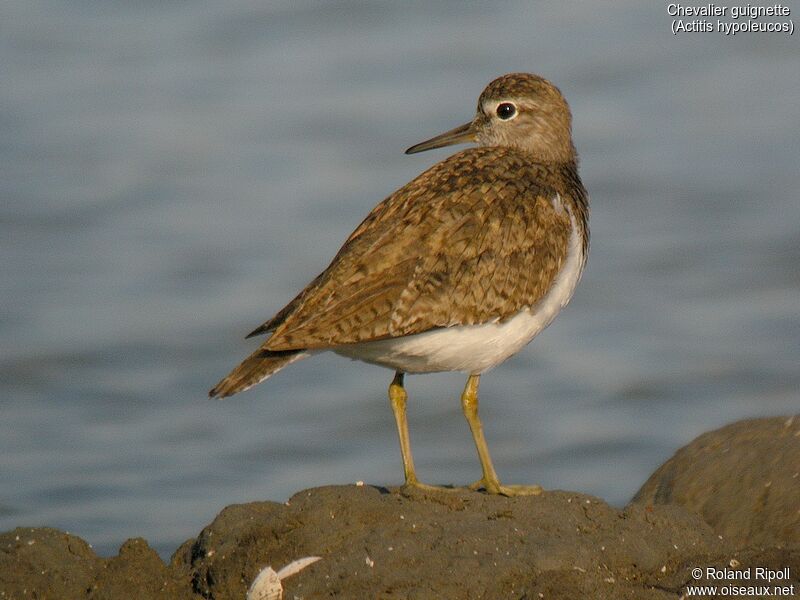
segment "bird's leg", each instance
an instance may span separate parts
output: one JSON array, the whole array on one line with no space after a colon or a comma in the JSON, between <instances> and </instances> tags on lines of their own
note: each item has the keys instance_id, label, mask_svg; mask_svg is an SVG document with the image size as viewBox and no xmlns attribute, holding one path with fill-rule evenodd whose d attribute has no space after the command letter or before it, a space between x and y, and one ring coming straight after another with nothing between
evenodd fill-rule
<instances>
[{"instance_id":1,"label":"bird's leg","mask_svg":"<svg viewBox=\"0 0 800 600\"><path fill-rule=\"evenodd\" d=\"M453 488L448 488L424 484L418 481L411 451L406 412L407 394L404 388L404 372L397 371L389 388L388 394L395 417L399 438L403 463L406 487L411 487L434 491L452 491Z\"/></svg>"},{"instance_id":2,"label":"bird's leg","mask_svg":"<svg viewBox=\"0 0 800 600\"><path fill-rule=\"evenodd\" d=\"M391 384L388 392L395 419L398 432L403 463L405 479L406 485L413 485L418 482L416 474L411 451L407 420L406 406L407 402L407 394L404 388L404 372L397 371Z\"/></svg>"},{"instance_id":3,"label":"bird's leg","mask_svg":"<svg viewBox=\"0 0 800 600\"><path fill-rule=\"evenodd\" d=\"M467 420L473 436L481 464L483 475L481 479L469 486L473 490L484 488L489 494L501 494L507 496L530 495L540 494L543 489L539 486L507 486L501 485L491 460L490 454L485 439L481 422L478 415L478 392L480 375L471 374L469 377L461 398L463 412Z\"/></svg>"},{"instance_id":4,"label":"bird's leg","mask_svg":"<svg viewBox=\"0 0 800 600\"><path fill-rule=\"evenodd\" d=\"M469 486L473 489L485 488L488 493L500 493L500 483L493 465L485 439L481 422L478 416L478 391L480 379L480 375L470 375L461 397L462 409L471 430L478 454L483 474L482 479Z\"/></svg>"}]
</instances>

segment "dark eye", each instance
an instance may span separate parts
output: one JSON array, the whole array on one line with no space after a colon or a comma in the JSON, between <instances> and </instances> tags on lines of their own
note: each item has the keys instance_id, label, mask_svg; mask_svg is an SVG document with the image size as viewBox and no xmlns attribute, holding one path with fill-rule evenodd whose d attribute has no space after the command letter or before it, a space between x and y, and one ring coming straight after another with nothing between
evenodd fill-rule
<instances>
[{"instance_id":1,"label":"dark eye","mask_svg":"<svg viewBox=\"0 0 800 600\"><path fill-rule=\"evenodd\" d=\"M516 114L517 110L514 104L506 102L498 105L496 111L498 117L503 120L507 120L511 118Z\"/></svg>"}]
</instances>

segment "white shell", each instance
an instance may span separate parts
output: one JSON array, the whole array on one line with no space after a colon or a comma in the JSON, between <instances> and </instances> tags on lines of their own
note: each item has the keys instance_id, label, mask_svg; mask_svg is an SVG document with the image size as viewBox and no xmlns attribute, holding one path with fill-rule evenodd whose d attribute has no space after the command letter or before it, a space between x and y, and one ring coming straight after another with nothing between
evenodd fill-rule
<instances>
[{"instance_id":1,"label":"white shell","mask_svg":"<svg viewBox=\"0 0 800 600\"><path fill-rule=\"evenodd\" d=\"M260 572L253 582L247 593L247 600L281 600L283 591L282 585L280 579L277 574L269 565Z\"/></svg>"},{"instance_id":2,"label":"white shell","mask_svg":"<svg viewBox=\"0 0 800 600\"><path fill-rule=\"evenodd\" d=\"M282 580L287 578L295 574L307 566L319 560L322 557L306 557L294 561L286 565L276 573L272 567L268 566L261 571L255 579L248 590L246 600L281 600L283 595Z\"/></svg>"}]
</instances>

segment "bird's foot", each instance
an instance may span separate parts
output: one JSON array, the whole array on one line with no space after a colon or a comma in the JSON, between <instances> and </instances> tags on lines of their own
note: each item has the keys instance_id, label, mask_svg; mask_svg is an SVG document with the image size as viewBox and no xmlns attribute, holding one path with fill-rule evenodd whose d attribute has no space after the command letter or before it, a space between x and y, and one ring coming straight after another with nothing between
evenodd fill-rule
<instances>
[{"instance_id":1,"label":"bird's foot","mask_svg":"<svg viewBox=\"0 0 800 600\"><path fill-rule=\"evenodd\" d=\"M474 491L484 490L489 494L496 494L509 497L520 496L528 496L539 495L543 493L543 488L538 485L503 485L496 481L488 481L484 477L467 487Z\"/></svg>"},{"instance_id":2,"label":"bird's foot","mask_svg":"<svg viewBox=\"0 0 800 600\"><path fill-rule=\"evenodd\" d=\"M441 486L426 484L414 479L412 480L407 480L402 487L401 490L405 491L416 490L431 492L453 492L461 490L464 488L460 488L451 486Z\"/></svg>"}]
</instances>

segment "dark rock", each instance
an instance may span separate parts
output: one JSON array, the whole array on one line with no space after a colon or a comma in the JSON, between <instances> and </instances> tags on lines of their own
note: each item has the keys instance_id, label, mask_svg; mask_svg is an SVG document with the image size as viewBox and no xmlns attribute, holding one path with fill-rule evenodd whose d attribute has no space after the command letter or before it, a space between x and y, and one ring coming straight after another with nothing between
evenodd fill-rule
<instances>
[{"instance_id":1,"label":"dark rock","mask_svg":"<svg viewBox=\"0 0 800 600\"><path fill-rule=\"evenodd\" d=\"M739 547L800 545L800 416L744 420L702 435L680 450L653 474L635 496L632 503L644 505L677 504L697 513L718 533Z\"/></svg>"},{"instance_id":2,"label":"dark rock","mask_svg":"<svg viewBox=\"0 0 800 600\"><path fill-rule=\"evenodd\" d=\"M178 562L188 562L196 575L197 591L217 600L243 597L250 582L266 564L277 569L296 558L313 555L324 558L286 582L287 595L308 598L344 597L349 598L536 598L538 592L568 585L578 593L591 589L590 598L655 597L638 582L644 571L657 578L661 566L678 563L686 556L702 556L726 551L723 543L701 519L674 506L650 510L638 506L619 512L598 499L576 493L550 492L540 496L509 499L467 491L402 493L372 487L340 486L307 490L296 495L285 505L262 503L229 507L203 532Z\"/></svg>"},{"instance_id":3,"label":"dark rock","mask_svg":"<svg viewBox=\"0 0 800 600\"><path fill-rule=\"evenodd\" d=\"M798 541L798 424L781 418L740 423L703 436L679 452L651 478L631 505L620 511L591 496L552 490L539 496L507 498L462 490L428 492L349 485L317 488L298 493L286 503L260 502L227 507L198 536L180 546L167 566L141 538L127 541L115 558L101 559L80 539L52 529L18 529L0 536L0 600L13 598L114 600L119 599L242 600L252 580L266 565L278 570L289 562L309 555L323 558L285 581L286 598L319 599L323 598L482 599L675 599L692 584L722 585L707 574L707 568L790 570L788 579L771 582L800 589L800 545ZM691 573L697 567L703 571L697 579ZM755 580L732 583L764 584Z\"/></svg>"},{"instance_id":4,"label":"dark rock","mask_svg":"<svg viewBox=\"0 0 800 600\"><path fill-rule=\"evenodd\" d=\"M209 598L244 598L247 588L262 568L271 565L277 570L285 564L302 556L291 556L292 548L281 548L285 545L283 537L293 526L285 513L286 505L270 502L256 502L242 505L233 505L225 508L210 525L203 529L197 539L190 544L184 544L173 557L172 564L188 569L193 573L192 584L193 591Z\"/></svg>"},{"instance_id":5,"label":"dark rock","mask_svg":"<svg viewBox=\"0 0 800 600\"><path fill-rule=\"evenodd\" d=\"M168 570L155 551L143 539L130 539L122 545L118 556L110 559L99 558L84 540L52 528L18 528L0 536L0 599L26 598L62 600L84 598L95 600L107 600L135 598L139 600L161 599L178 600L198 598L191 593L189 572L177 568Z\"/></svg>"},{"instance_id":6,"label":"dark rock","mask_svg":"<svg viewBox=\"0 0 800 600\"><path fill-rule=\"evenodd\" d=\"M88 596L91 600L112 600L126 598L135 598L139 600L162 599L177 600L194 598L189 584L191 577L188 571L178 568L168 569L156 552L142 538L134 538L126 541L120 549L118 556L103 561L103 566L96 575L91 592Z\"/></svg>"},{"instance_id":7,"label":"dark rock","mask_svg":"<svg viewBox=\"0 0 800 600\"><path fill-rule=\"evenodd\" d=\"M668 593L668 598L688 598L686 591L687 586L717 586L718 594L695 595L705 598L750 598L754 597L771 598L783 596L795 597L800 591L800 548L795 547L791 549L742 549L723 555L704 557L695 557L667 566L666 572L654 578L652 573L643 574L641 582L643 587ZM768 580L757 577L756 568L768 569L775 572L788 570L789 578ZM707 573L709 568L719 571L726 569L732 572L749 573L749 578L737 578L733 576L727 576L723 579L709 577ZM740 594L723 592L720 588L726 585L733 585L741 587L749 587L753 591ZM765 586L793 587L793 591L787 590L774 594L759 593L759 588ZM700 569L703 575L696 579L692 574L693 569ZM644 596L656 598L660 596Z\"/></svg>"},{"instance_id":8,"label":"dark rock","mask_svg":"<svg viewBox=\"0 0 800 600\"><path fill-rule=\"evenodd\" d=\"M102 562L95 554L88 543L76 536L51 528L20 528L0 535L0 598L80 598L86 596L98 571L102 566Z\"/></svg>"}]
</instances>

